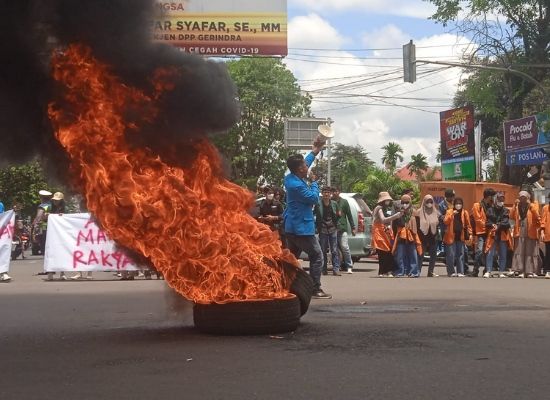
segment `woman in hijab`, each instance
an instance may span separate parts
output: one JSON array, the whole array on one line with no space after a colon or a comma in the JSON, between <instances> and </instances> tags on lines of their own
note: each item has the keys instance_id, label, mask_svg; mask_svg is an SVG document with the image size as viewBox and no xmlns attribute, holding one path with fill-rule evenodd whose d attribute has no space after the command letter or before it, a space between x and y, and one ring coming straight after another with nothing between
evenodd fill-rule
<instances>
[{"instance_id":1,"label":"woman in hijab","mask_svg":"<svg viewBox=\"0 0 550 400\"><path fill-rule=\"evenodd\" d=\"M530 201L530 194L524 190L519 193L519 198L516 202L510 213L510 218L515 221L513 233L515 243L515 247L512 264L512 269L520 278L527 277L536 277L540 263L538 252L538 235L541 225L541 219L539 213L538 206Z\"/></svg>"},{"instance_id":2,"label":"woman in hijab","mask_svg":"<svg viewBox=\"0 0 550 400\"><path fill-rule=\"evenodd\" d=\"M392 253L393 237L393 233L390 226L391 222L401 216L399 212L395 214L391 215L392 211L392 204L393 200L388 192L380 192L377 204L373 212L372 239L372 247L377 250L379 267L379 277L393 277L392 272L395 268L395 263Z\"/></svg>"},{"instance_id":3,"label":"woman in hijab","mask_svg":"<svg viewBox=\"0 0 550 400\"><path fill-rule=\"evenodd\" d=\"M469 213L463 209L463 199L457 196L453 202L453 208L448 210L444 218L444 223L446 227L444 242L446 245L446 259L447 273L449 277L464 277L464 257L465 241L468 240L472 232L470 221Z\"/></svg>"},{"instance_id":4,"label":"woman in hijab","mask_svg":"<svg viewBox=\"0 0 550 400\"><path fill-rule=\"evenodd\" d=\"M417 212L416 219L417 217L418 232L422 247L422 257L420 257L419 268L419 274L421 274L422 265L427 255L429 255L429 264L427 277L437 277L438 275L434 274L434 270L437 256L437 244L436 237L440 214L438 209L434 205L434 198L430 195L426 195L423 200L421 207Z\"/></svg>"},{"instance_id":5,"label":"woman in hijab","mask_svg":"<svg viewBox=\"0 0 550 400\"><path fill-rule=\"evenodd\" d=\"M417 224L412 205L412 198L408 194L401 197L400 210L401 216L392 223L396 232L396 237L393 249L397 266L394 276L401 277L407 276L414 278L419 277L418 256L422 254L422 248L418 234Z\"/></svg>"}]
</instances>

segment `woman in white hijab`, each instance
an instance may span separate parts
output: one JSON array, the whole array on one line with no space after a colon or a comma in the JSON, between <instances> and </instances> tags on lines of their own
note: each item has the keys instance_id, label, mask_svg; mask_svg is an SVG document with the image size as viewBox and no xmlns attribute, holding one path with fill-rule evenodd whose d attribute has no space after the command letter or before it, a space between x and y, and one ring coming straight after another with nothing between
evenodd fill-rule
<instances>
[{"instance_id":1,"label":"woman in white hijab","mask_svg":"<svg viewBox=\"0 0 550 400\"><path fill-rule=\"evenodd\" d=\"M437 277L438 275L434 274L435 265L437 253L437 245L436 236L440 213L437 207L434 206L434 198L430 195L426 195L423 199L421 207L417 210L416 214L419 238L422 244L423 254L420 258L419 269L420 274L425 257L429 255L429 264L427 277Z\"/></svg>"}]
</instances>

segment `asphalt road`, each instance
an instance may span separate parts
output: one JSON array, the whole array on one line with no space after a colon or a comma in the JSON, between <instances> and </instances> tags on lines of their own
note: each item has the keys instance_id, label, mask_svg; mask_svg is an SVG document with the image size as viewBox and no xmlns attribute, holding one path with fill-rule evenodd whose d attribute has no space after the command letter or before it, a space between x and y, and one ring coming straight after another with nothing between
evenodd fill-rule
<instances>
[{"instance_id":1,"label":"asphalt road","mask_svg":"<svg viewBox=\"0 0 550 400\"><path fill-rule=\"evenodd\" d=\"M334 295L334 300L315 300L296 333L274 336L242 337L220 337L201 335L193 329L190 305L185 305L177 312L171 311L164 281L117 281L111 273L95 274L95 281L47 282L34 274L41 270L42 259L12 262L12 283L0 284L0 400L21 399L303 399L550 399L550 280L538 279L426 278L414 279L381 279L376 277L376 264L361 262L353 275L323 277L323 288Z\"/></svg>"}]
</instances>

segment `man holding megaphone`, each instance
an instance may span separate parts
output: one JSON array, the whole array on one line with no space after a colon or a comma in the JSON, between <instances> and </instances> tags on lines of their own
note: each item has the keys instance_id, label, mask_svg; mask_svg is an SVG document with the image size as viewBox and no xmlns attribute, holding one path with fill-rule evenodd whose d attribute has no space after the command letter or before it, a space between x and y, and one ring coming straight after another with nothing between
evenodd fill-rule
<instances>
[{"instance_id":1,"label":"man holding megaphone","mask_svg":"<svg viewBox=\"0 0 550 400\"><path fill-rule=\"evenodd\" d=\"M315 224L313 212L313 206L318 205L320 192L315 176L309 168L314 161L317 154L323 150L326 140L323 136L318 136L312 146L312 150L305 158L300 154L291 155L286 161L290 172L283 180L287 195L287 207L284 213L284 226L289 250L298 258L302 251L308 254L310 262L310 274L314 282L314 289L313 298L324 299L329 299L333 297L321 290L321 275L324 256L315 233Z\"/></svg>"}]
</instances>

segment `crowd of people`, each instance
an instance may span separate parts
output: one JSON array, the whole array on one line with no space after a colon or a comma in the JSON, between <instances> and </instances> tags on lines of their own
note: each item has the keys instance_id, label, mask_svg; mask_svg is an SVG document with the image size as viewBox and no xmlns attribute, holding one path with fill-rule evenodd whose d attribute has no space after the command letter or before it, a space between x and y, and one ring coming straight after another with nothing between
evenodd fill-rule
<instances>
[{"instance_id":1,"label":"crowd of people","mask_svg":"<svg viewBox=\"0 0 550 400\"><path fill-rule=\"evenodd\" d=\"M423 261L428 260L427 277L435 277L434 268L438 251L438 241L442 242L445 256L446 272L449 277L480 276L480 268L484 265L483 278L495 276L506 278L511 277L530 278L542 275L550 279L550 206L545 204L541 213L539 205L528 191L520 191L514 205L509 209L504 205L505 195L487 187L481 200L474 204L470 212L464 208L464 201L451 189L445 190L445 200L435 205L434 197L428 194L422 200L420 207L416 210L411 204L411 196L404 192L396 208L389 192L380 193L377 206L374 211L372 230L372 243L378 254L379 277L420 277ZM470 247L473 251L473 270L469 271L467 259ZM543 242L544 250L540 247Z\"/></svg>"},{"instance_id":2,"label":"crowd of people","mask_svg":"<svg viewBox=\"0 0 550 400\"><path fill-rule=\"evenodd\" d=\"M541 209L528 191L521 191L511 209L505 206L503 193L487 188L478 202L469 210L465 209L464 200L451 189L445 190L445 199L438 203L431 194L424 196L419 207L414 208L411 188L404 191L399 199L394 200L388 192L380 192L374 211L371 230L372 246L378 257L379 277L405 277L416 278L421 276L423 265L427 263L427 277L436 277L435 268L437 257L443 252L445 256L447 277L478 277L483 266L483 278L500 277L530 278L542 275L550 279L550 204ZM314 298L325 299L332 297L321 289L321 276L327 273L328 254L332 260L332 274L340 277L342 270L352 274L353 266L347 240L347 231L356 232L346 199L340 197L338 188L323 187L321 191L310 167L322 147L314 144L313 149L305 158L298 154L288 158L287 165L290 172L284 179L285 191L277 188L266 188L265 199L261 204L259 220L268 224L280 233L283 243L297 258L304 251L309 257L311 275L315 285ZM473 267L470 272L468 260L471 249L473 257ZM339 253L343 254L343 260L339 260ZM283 201L286 193L286 206Z\"/></svg>"},{"instance_id":3,"label":"crowd of people","mask_svg":"<svg viewBox=\"0 0 550 400\"><path fill-rule=\"evenodd\" d=\"M493 276L530 278L542 275L550 279L550 202L541 209L528 191L521 191L511 209L504 205L504 194L488 187L469 211L464 206L464 200L451 189L446 189L444 201L437 203L433 195L425 194L418 209L413 206L413 191L407 188L396 201L388 192L380 192L372 214L371 245L378 258L378 277L405 277L416 278L421 276L423 265L427 263L427 277L436 277L435 268L437 257L444 251L447 277L479 277L481 267L485 267L482 277L489 278ZM265 197L259 205L257 219L279 233L283 246L298 258L303 252L308 255L310 266L309 271L314 283L313 298L324 299L333 298L321 288L321 276L328 274L328 261L330 253L333 276L341 276L341 272L353 274L353 264L348 241L348 232L356 236L356 229L348 201L340 196L339 188L324 187L320 190L317 180L310 167L324 144L314 143L312 151L304 158L300 153L290 156L287 161L289 171L284 180L284 188L266 187L263 191ZM33 239L43 251L45 247L49 213L62 214L66 212L63 193L40 190L40 202L32 226ZM92 273L78 272L69 278L61 271L59 279L92 279ZM134 279L139 273L127 271L119 275L122 280ZM473 270L469 270L468 259L471 248L473 256ZM151 280L151 271L143 271L143 277ZM12 279L5 272L0 278L5 281ZM47 280L53 280L54 272L47 272ZM0 213L5 211L0 201Z\"/></svg>"},{"instance_id":4,"label":"crowd of people","mask_svg":"<svg viewBox=\"0 0 550 400\"><path fill-rule=\"evenodd\" d=\"M44 254L46 245L46 241L48 230L48 219L51 214L63 214L67 212L65 197L62 192L57 192L53 193L47 190L40 190L38 194L40 201L37 207L36 215L32 220L29 234L31 238L31 246L35 246L33 253L38 254ZM150 280L154 274L157 279L163 279L161 272L144 269L133 271L124 271L116 272L115 276L121 280L133 280L139 277ZM69 280L92 280L93 276L91 271L83 271L75 270L75 273L69 277L62 270L59 274L59 279L64 281ZM19 216L19 210L16 205L13 208L16 214L16 222L13 237L20 237L26 228ZM8 282L12 279L7 272L0 273L0 282ZM54 281L55 272L44 272L39 275L47 275L46 280L50 281ZM0 214L5 211L5 207L0 200ZM23 247L20 254L25 259L25 250ZM80 210L84 211L85 207L80 203Z\"/></svg>"}]
</instances>

